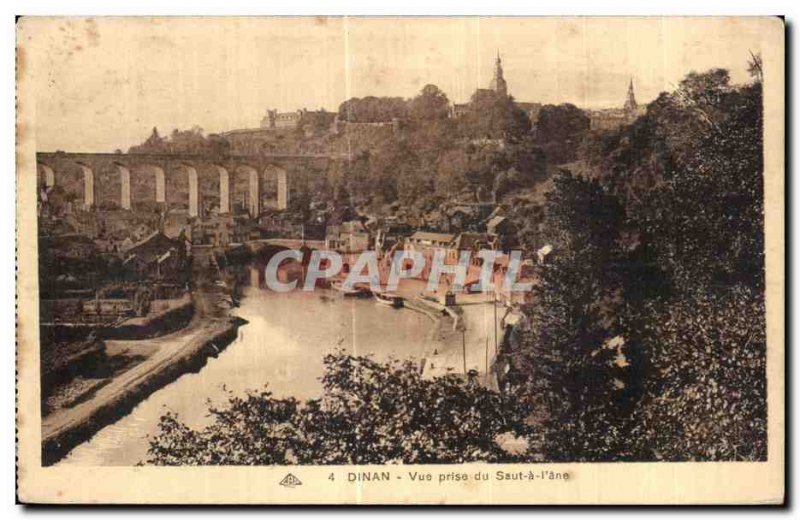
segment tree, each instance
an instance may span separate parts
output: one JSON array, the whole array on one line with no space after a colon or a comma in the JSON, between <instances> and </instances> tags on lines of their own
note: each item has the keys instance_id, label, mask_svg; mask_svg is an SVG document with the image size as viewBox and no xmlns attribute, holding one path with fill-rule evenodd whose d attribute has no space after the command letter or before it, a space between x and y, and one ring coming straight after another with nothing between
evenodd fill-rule
<instances>
[{"instance_id":1,"label":"tree","mask_svg":"<svg viewBox=\"0 0 800 520\"><path fill-rule=\"evenodd\" d=\"M638 458L661 460L766 460L766 362L764 286L762 107L760 82L737 87L730 86L727 71L713 70L705 74L689 74L676 93L662 96L658 107L650 114L659 126L671 128L665 120L676 122L685 135L676 135L673 127L661 144L672 159L660 183L631 203L631 227L637 231L639 248L648 248L651 261L663 270L669 290L660 291L631 309L630 336L643 358L642 395L633 418L632 438L638 439L636 450Z\"/></svg>"},{"instance_id":2,"label":"tree","mask_svg":"<svg viewBox=\"0 0 800 520\"><path fill-rule=\"evenodd\" d=\"M157 128L153 128L151 135L144 143L130 148L128 153L157 153L198 154L228 155L230 148L230 142L222 136L217 134L212 134L207 137L203 134L203 129L197 125L188 130L174 129L169 138L164 138L159 135Z\"/></svg>"},{"instance_id":3,"label":"tree","mask_svg":"<svg viewBox=\"0 0 800 520\"><path fill-rule=\"evenodd\" d=\"M534 290L534 304L527 309L531 322L530 332L524 339L522 350L522 382L516 392L530 402L547 434L543 450L547 460L610 460L616 456L625 437L626 387L629 379L617 317L620 309L618 264L620 255L619 235L624 216L622 206L597 182L562 172L554 179L554 187L547 197L544 242L552 246L553 252L546 263L539 267L538 283ZM524 244L541 239L521 237Z\"/></svg>"},{"instance_id":4,"label":"tree","mask_svg":"<svg viewBox=\"0 0 800 520\"><path fill-rule=\"evenodd\" d=\"M580 145L589 128L589 118L584 111L568 103L559 105L544 105L539 112L536 124L536 137L538 142L545 147L548 160L555 164L561 164L575 160Z\"/></svg>"},{"instance_id":5,"label":"tree","mask_svg":"<svg viewBox=\"0 0 800 520\"><path fill-rule=\"evenodd\" d=\"M521 174L513 167L508 170L497 175L495 178L493 190L493 196L494 200L499 200L504 195L520 187L521 183Z\"/></svg>"},{"instance_id":6,"label":"tree","mask_svg":"<svg viewBox=\"0 0 800 520\"><path fill-rule=\"evenodd\" d=\"M641 313L640 346L647 360L649 377L645 381L644 396L636 406L630 439L635 440L634 454L637 460L702 461L725 460L767 460L766 357L765 312L763 294L745 286L738 285L718 291L704 287L676 299L650 301Z\"/></svg>"},{"instance_id":7,"label":"tree","mask_svg":"<svg viewBox=\"0 0 800 520\"><path fill-rule=\"evenodd\" d=\"M589 129L589 118L584 111L569 103L557 105L545 105L539 110L536 126L536 131L537 139L543 142L558 141L567 141L583 134Z\"/></svg>"},{"instance_id":8,"label":"tree","mask_svg":"<svg viewBox=\"0 0 800 520\"><path fill-rule=\"evenodd\" d=\"M508 157L508 162L520 173L520 181L522 186L529 187L547 178L547 160L545 152L534 141L531 136L527 136L515 143L511 143L506 146L505 152Z\"/></svg>"},{"instance_id":9,"label":"tree","mask_svg":"<svg viewBox=\"0 0 800 520\"><path fill-rule=\"evenodd\" d=\"M764 460L766 456L766 413L763 201L763 123L761 86L757 63L751 63L754 83L732 86L727 71L718 69L688 75L674 92L661 94L635 122L622 130L591 135L584 152L597 182L624 204L626 216L619 235L625 245L619 258L619 304L614 306L619 335L623 340L626 366L625 393L619 407L626 410L607 438L617 440L609 447L618 459L651 460ZM542 330L531 335L531 353L542 343L541 336L549 330L564 334L567 329L545 312ZM596 367L591 376L603 381L604 368ZM595 262L584 254L575 262ZM579 268L571 264L563 267L565 273ZM597 297L593 305L602 307L602 298ZM560 266L557 249L553 264ZM551 279L545 274L543 288ZM567 293L576 289L564 284ZM591 312L582 318L591 320Z\"/></svg>"},{"instance_id":10,"label":"tree","mask_svg":"<svg viewBox=\"0 0 800 520\"><path fill-rule=\"evenodd\" d=\"M464 190L467 186L465 174L469 166L469 159L464 149L457 148L447 150L443 150L436 167L436 189L438 193L449 198L456 196Z\"/></svg>"},{"instance_id":11,"label":"tree","mask_svg":"<svg viewBox=\"0 0 800 520\"><path fill-rule=\"evenodd\" d=\"M627 226L638 242L650 251L651 259L678 284L692 286L702 283L731 284L750 280L761 285L763 278L762 98L760 82L737 87L730 85L727 71L717 69L704 73L690 73L673 93L664 93L648 106L646 114L621 131L593 135L584 151L584 157L595 175L625 203L630 220Z\"/></svg>"},{"instance_id":12,"label":"tree","mask_svg":"<svg viewBox=\"0 0 800 520\"><path fill-rule=\"evenodd\" d=\"M409 101L409 111L411 119L422 121L428 120L443 119L448 117L450 109L449 105L449 101L445 93L440 90L436 85L428 84L421 90L420 94Z\"/></svg>"},{"instance_id":13,"label":"tree","mask_svg":"<svg viewBox=\"0 0 800 520\"><path fill-rule=\"evenodd\" d=\"M204 144L204 148L210 155L225 156L230 154L231 145L229 141L224 137L218 134L211 134L207 136Z\"/></svg>"},{"instance_id":14,"label":"tree","mask_svg":"<svg viewBox=\"0 0 800 520\"><path fill-rule=\"evenodd\" d=\"M167 147L165 139L161 137L156 127L153 127L151 134L141 145L134 146L129 149L129 153L162 153L166 151Z\"/></svg>"},{"instance_id":15,"label":"tree","mask_svg":"<svg viewBox=\"0 0 800 520\"><path fill-rule=\"evenodd\" d=\"M631 205L636 228L654 249L660 260L677 284L689 288L700 284L727 285L746 283L758 288L763 287L763 151L761 87L758 83L734 90L727 86L727 75L715 71L707 77L691 75L682 88L691 93L691 101L682 101L683 115L694 127L689 140L681 140L673 154L673 166L658 185L640 198L640 203Z\"/></svg>"},{"instance_id":16,"label":"tree","mask_svg":"<svg viewBox=\"0 0 800 520\"><path fill-rule=\"evenodd\" d=\"M405 99L398 97L382 97L368 96L363 98L352 98L342 103L339 108L339 120L344 121L358 123L390 122L394 119L407 119L408 115L408 109Z\"/></svg>"},{"instance_id":17,"label":"tree","mask_svg":"<svg viewBox=\"0 0 800 520\"><path fill-rule=\"evenodd\" d=\"M322 397L301 403L294 399L275 399L267 390L242 397L231 396L227 408L211 408L212 424L200 430L190 429L171 412L161 418L159 432L151 442L147 463L161 465L223 465L445 463L521 461L530 455L506 453L497 442L497 437L503 434L526 438L533 433L525 423L526 412L514 399L508 399L471 381L466 383L454 374L431 379L423 378L416 364L410 361L381 364L369 358L329 354L325 359Z\"/></svg>"},{"instance_id":18,"label":"tree","mask_svg":"<svg viewBox=\"0 0 800 520\"><path fill-rule=\"evenodd\" d=\"M301 116L296 129L298 135L303 136L306 131L310 131L313 135L323 134L329 130L337 114L320 109L316 111L304 111Z\"/></svg>"},{"instance_id":19,"label":"tree","mask_svg":"<svg viewBox=\"0 0 800 520\"><path fill-rule=\"evenodd\" d=\"M511 97L486 89L479 89L472 96L465 113L461 116L459 124L462 134L473 139L503 139L513 141L520 139L530 131L531 123L527 113L516 105Z\"/></svg>"}]
</instances>

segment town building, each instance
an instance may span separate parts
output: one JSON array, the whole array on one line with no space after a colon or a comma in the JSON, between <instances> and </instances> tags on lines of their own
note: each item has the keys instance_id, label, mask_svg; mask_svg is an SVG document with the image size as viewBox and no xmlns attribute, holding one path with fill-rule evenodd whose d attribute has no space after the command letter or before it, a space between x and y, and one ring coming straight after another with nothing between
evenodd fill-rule
<instances>
[{"instance_id":1,"label":"town building","mask_svg":"<svg viewBox=\"0 0 800 520\"><path fill-rule=\"evenodd\" d=\"M464 232L457 235L448 247L446 260L446 264L451 265L457 265L462 251L470 251L470 265L476 267L481 265L478 253L482 250L491 249L491 245L488 236L484 233L468 232Z\"/></svg>"},{"instance_id":2,"label":"town building","mask_svg":"<svg viewBox=\"0 0 800 520\"><path fill-rule=\"evenodd\" d=\"M299 124L306 112L305 108L291 112L279 112L273 109L268 109L266 114L261 121L261 128L296 128Z\"/></svg>"},{"instance_id":3,"label":"town building","mask_svg":"<svg viewBox=\"0 0 800 520\"><path fill-rule=\"evenodd\" d=\"M370 249L370 233L360 220L351 220L338 225L332 225L327 227L325 241L326 248L333 251L337 251L343 253L359 253Z\"/></svg>"},{"instance_id":4,"label":"town building","mask_svg":"<svg viewBox=\"0 0 800 520\"><path fill-rule=\"evenodd\" d=\"M405 219L395 216L389 216L382 219L375 232L375 249L384 252L393 251L399 243L401 246L406 236L412 233L412 228Z\"/></svg>"},{"instance_id":5,"label":"town building","mask_svg":"<svg viewBox=\"0 0 800 520\"><path fill-rule=\"evenodd\" d=\"M494 91L499 94L504 96L508 95L508 89L506 80L504 78L502 64L499 52L498 50L495 62L493 77L490 83L489 89Z\"/></svg>"},{"instance_id":6,"label":"town building","mask_svg":"<svg viewBox=\"0 0 800 520\"><path fill-rule=\"evenodd\" d=\"M182 281L186 274L188 252L191 245L182 233L178 238L172 239L159 230L154 232L140 241L134 244L124 252L123 268L137 280L148 279L154 279L176 281Z\"/></svg>"},{"instance_id":7,"label":"town building","mask_svg":"<svg viewBox=\"0 0 800 520\"><path fill-rule=\"evenodd\" d=\"M601 130L614 129L630 123L645 112L646 107L640 105L636 102L633 83L631 78L623 107L617 108L585 110L590 119L590 129L595 130ZM487 89L477 89L481 90L490 90L503 95L509 95L508 85L504 75L501 58L498 52L492 78ZM537 102L527 102L515 100L516 105L527 113L534 127L538 121L539 113L543 105ZM469 103L454 103L451 108L451 116L455 118L462 116L468 111Z\"/></svg>"},{"instance_id":8,"label":"town building","mask_svg":"<svg viewBox=\"0 0 800 520\"><path fill-rule=\"evenodd\" d=\"M244 215L219 214L210 216L207 220L193 222L191 230L192 245L209 245L215 247L225 247L263 238L263 231L260 223L255 221Z\"/></svg>"},{"instance_id":9,"label":"town building","mask_svg":"<svg viewBox=\"0 0 800 520\"><path fill-rule=\"evenodd\" d=\"M417 231L406 239L405 246L405 250L425 251L433 249L440 249L447 248L452 242L455 237L453 233L439 233L423 231Z\"/></svg>"},{"instance_id":10,"label":"town building","mask_svg":"<svg viewBox=\"0 0 800 520\"><path fill-rule=\"evenodd\" d=\"M478 89L479 91L484 90L490 90L504 96L509 95L507 80L505 80L501 57L498 51L496 58L492 78L487 89ZM514 100L517 106L527 113L532 123L537 121L539 112L542 107L542 103L532 102L522 102ZM456 118L464 114L468 109L468 103L461 103L463 104L454 103L451 108L451 116Z\"/></svg>"},{"instance_id":11,"label":"town building","mask_svg":"<svg viewBox=\"0 0 800 520\"><path fill-rule=\"evenodd\" d=\"M490 241L495 248L506 252L516 246L516 229L510 219L503 215L493 214L486 222L486 232Z\"/></svg>"},{"instance_id":12,"label":"town building","mask_svg":"<svg viewBox=\"0 0 800 520\"><path fill-rule=\"evenodd\" d=\"M404 243L404 250L411 251L420 253L424 260L424 265L417 278L427 280L430 274L434 256L438 250L444 251L446 256L455 237L453 233L440 233L424 231L417 231L407 238Z\"/></svg>"},{"instance_id":13,"label":"town building","mask_svg":"<svg viewBox=\"0 0 800 520\"><path fill-rule=\"evenodd\" d=\"M591 110L586 111L590 119L590 130L612 130L629 124L646 111L646 107L638 105L635 97L633 81L631 78L625 100L622 108L618 108Z\"/></svg>"},{"instance_id":14,"label":"town building","mask_svg":"<svg viewBox=\"0 0 800 520\"><path fill-rule=\"evenodd\" d=\"M439 228L445 231L455 233L461 231L478 231L482 221L486 219L492 212L495 206L494 202L463 202L450 207L442 211L441 220Z\"/></svg>"}]
</instances>

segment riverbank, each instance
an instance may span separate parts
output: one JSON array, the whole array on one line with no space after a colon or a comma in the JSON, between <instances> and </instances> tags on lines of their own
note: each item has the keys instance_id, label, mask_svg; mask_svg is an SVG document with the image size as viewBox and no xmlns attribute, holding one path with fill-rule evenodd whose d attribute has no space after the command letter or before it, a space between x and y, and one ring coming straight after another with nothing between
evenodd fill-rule
<instances>
[{"instance_id":1,"label":"riverbank","mask_svg":"<svg viewBox=\"0 0 800 520\"><path fill-rule=\"evenodd\" d=\"M207 357L216 355L236 338L238 327L245 321L230 317L221 304L224 294L208 289L199 289L192 294L192 301L195 311L194 316L185 328L167 335L147 340L107 340L107 348L114 350L149 351L145 360L111 379L84 400L72 407L59 410L43 418L42 425L42 465L51 465L65 456L72 448L85 441L106 425L110 424L129 413L139 402L158 389L170 383L185 373L199 371L205 364Z\"/></svg>"},{"instance_id":2,"label":"riverbank","mask_svg":"<svg viewBox=\"0 0 800 520\"><path fill-rule=\"evenodd\" d=\"M139 341L106 340L108 356L143 357L136 367L150 366L151 370L136 379L129 369L116 375L112 380L131 379L124 395L110 396L110 382L91 397L95 404L101 397L108 403L103 411L93 404L95 416L72 416L71 434L51 435L46 464L65 458L58 464L128 466L147 460L148 436L157 434L160 417L168 410L178 414L187 424L200 428L208 423L208 402L223 406L232 394L239 395L266 387L278 398L314 399L321 394L325 355L341 353L357 356L368 355L381 362L393 359L410 359L421 363L426 378L450 373L464 375L464 361L469 369L483 373L487 342L493 340L490 323L493 315L491 305L469 305L446 309L414 282L401 287L408 307L405 311L378 304L371 298L348 298L335 291L322 289L312 292L275 293L251 286L244 288L240 306L231 311L229 293L220 285L207 281L204 294L210 294L211 298L196 299L198 314L211 315L201 321L227 328L230 312L242 317L248 325L230 333L234 343L225 349L228 340L215 341L213 327L199 329L195 338L188 337L190 328L167 336ZM163 366L155 367L154 356L163 357ZM75 405L70 411L80 411L88 402ZM54 415L45 418L50 430ZM216 357L216 347L224 351Z\"/></svg>"},{"instance_id":3,"label":"riverbank","mask_svg":"<svg viewBox=\"0 0 800 520\"><path fill-rule=\"evenodd\" d=\"M103 339L124 340L138 340L156 337L181 330L191 321L194 313L194 304L190 295L186 293L184 296L170 300L157 300L152 303L154 310L146 316L130 318L103 333Z\"/></svg>"},{"instance_id":4,"label":"riverbank","mask_svg":"<svg viewBox=\"0 0 800 520\"><path fill-rule=\"evenodd\" d=\"M501 321L493 306L502 304L489 299L484 294L459 294L456 298L457 305L447 307L442 302L442 296L448 289L443 283L435 292L428 291L425 282L413 279L403 279L395 292L405 298L405 308L423 314L433 321L432 350L423 357L422 368L425 377L433 377L451 374L458 374L466 378L468 371L475 371L481 384L496 390L497 385L492 366L497 354L495 346L503 334Z\"/></svg>"}]
</instances>

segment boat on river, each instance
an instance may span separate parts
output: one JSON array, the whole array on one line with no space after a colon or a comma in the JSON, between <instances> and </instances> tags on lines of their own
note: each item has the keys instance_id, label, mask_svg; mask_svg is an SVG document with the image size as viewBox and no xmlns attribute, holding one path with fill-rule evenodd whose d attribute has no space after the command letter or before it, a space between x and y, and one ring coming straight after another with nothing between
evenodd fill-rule
<instances>
[{"instance_id":1,"label":"boat on river","mask_svg":"<svg viewBox=\"0 0 800 520\"><path fill-rule=\"evenodd\" d=\"M356 284L352 287L345 287L342 282L331 282L331 288L342 293L346 297L366 297L371 296L372 292L369 287L363 284Z\"/></svg>"},{"instance_id":2,"label":"boat on river","mask_svg":"<svg viewBox=\"0 0 800 520\"><path fill-rule=\"evenodd\" d=\"M375 292L377 293L373 293L375 300L380 304L389 306L395 308L400 308L404 306L404 302L403 298L394 294L390 293L379 293Z\"/></svg>"}]
</instances>

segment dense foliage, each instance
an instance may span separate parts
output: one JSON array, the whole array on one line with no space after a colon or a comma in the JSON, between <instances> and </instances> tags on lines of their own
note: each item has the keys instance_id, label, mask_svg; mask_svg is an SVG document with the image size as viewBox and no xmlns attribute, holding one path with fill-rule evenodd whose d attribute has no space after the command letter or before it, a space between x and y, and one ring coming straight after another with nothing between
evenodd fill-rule
<instances>
[{"instance_id":1,"label":"dense foliage","mask_svg":"<svg viewBox=\"0 0 800 520\"><path fill-rule=\"evenodd\" d=\"M637 332L642 350L647 356L649 376L643 382L643 395L631 419L631 456L640 460L764 460L766 456L766 338L763 324L764 308L763 294L747 286L737 285L722 290L710 291L705 287L672 299L648 302L639 319L642 330Z\"/></svg>"},{"instance_id":2,"label":"dense foliage","mask_svg":"<svg viewBox=\"0 0 800 520\"><path fill-rule=\"evenodd\" d=\"M232 395L226 408L212 408L213 424L199 430L188 428L174 413L162 416L159 433L151 442L147 463L162 465L372 464L393 463L459 463L473 461L523 461L526 454L503 450L496 440L499 436L528 437L532 431L524 424L525 413L516 401L510 400L471 381L465 382L456 374L424 380L416 363L398 361L382 364L368 358L340 354L326 356L322 397L302 403L294 399L275 399L267 390L242 397Z\"/></svg>"},{"instance_id":3,"label":"dense foliage","mask_svg":"<svg viewBox=\"0 0 800 520\"><path fill-rule=\"evenodd\" d=\"M152 153L158 154L162 153L177 154L204 154L227 155L230 150L230 145L225 138L216 134L204 135L203 130L197 126L187 130L176 129L167 137L162 137L155 127L146 141L139 145L132 146L127 153L137 154Z\"/></svg>"},{"instance_id":4,"label":"dense foliage","mask_svg":"<svg viewBox=\"0 0 800 520\"><path fill-rule=\"evenodd\" d=\"M590 122L588 115L582 110L571 104L567 103L559 105L546 105L542 107L538 114L535 131L537 141L542 147L550 160L557 165L574 161L577 157L577 152L589 130Z\"/></svg>"},{"instance_id":5,"label":"dense foliage","mask_svg":"<svg viewBox=\"0 0 800 520\"><path fill-rule=\"evenodd\" d=\"M744 86L731 85L726 70L689 74L674 93L662 94L635 123L619 130L593 135L581 150L587 177L564 172L556 179L546 201L544 222L537 225L538 237L521 237L523 243L547 242L554 252L540 269L529 329L518 346L516 394L531 403L545 432L545 457L554 460L765 460L766 456L766 347L764 313L762 111L760 78ZM523 232L533 229L519 214Z\"/></svg>"},{"instance_id":6,"label":"dense foliage","mask_svg":"<svg viewBox=\"0 0 800 520\"><path fill-rule=\"evenodd\" d=\"M463 134L473 138L490 139L502 139L510 141L517 141L527 134L531 128L531 122L526 113L515 104L513 98L496 92L492 90L480 89L475 92L460 119L461 130Z\"/></svg>"},{"instance_id":7,"label":"dense foliage","mask_svg":"<svg viewBox=\"0 0 800 520\"><path fill-rule=\"evenodd\" d=\"M304 135L307 131L313 134L318 134L329 131L331 126L334 121L336 114L321 109L314 111L304 111L301 116L296 129L298 134Z\"/></svg>"},{"instance_id":8,"label":"dense foliage","mask_svg":"<svg viewBox=\"0 0 800 520\"><path fill-rule=\"evenodd\" d=\"M367 146L359 147L357 139L352 142L353 159L335 180L337 193L347 193L351 205L367 208L369 212L380 213L387 205L397 202L410 216L421 216L440 207L445 203L459 200L469 202L498 200L513 192L531 188L546 178L549 160L531 131L531 122L526 113L518 107L512 98L487 90L478 90L456 116L449 117L450 105L445 94L434 85L426 85L419 95L407 101L407 118L399 132L373 132Z\"/></svg>"},{"instance_id":9,"label":"dense foliage","mask_svg":"<svg viewBox=\"0 0 800 520\"><path fill-rule=\"evenodd\" d=\"M409 101L408 106L409 117L414 120L421 121L443 119L447 118L450 113L450 103L446 94L434 85L428 83L421 91L419 95Z\"/></svg>"},{"instance_id":10,"label":"dense foliage","mask_svg":"<svg viewBox=\"0 0 800 520\"><path fill-rule=\"evenodd\" d=\"M406 119L408 114L408 107L406 101L400 97L382 97L368 96L363 98L352 98L342 103L339 108L338 116L341 121L360 123L390 122L394 119Z\"/></svg>"}]
</instances>

